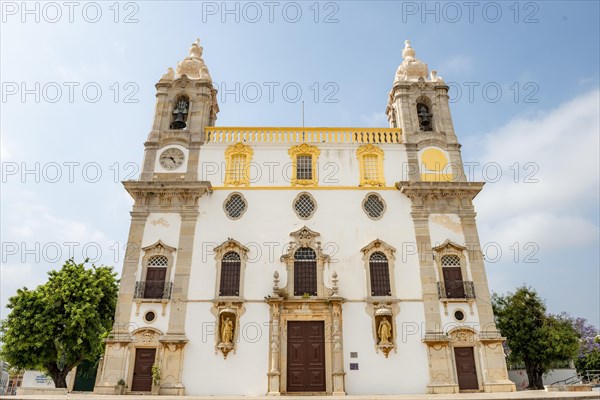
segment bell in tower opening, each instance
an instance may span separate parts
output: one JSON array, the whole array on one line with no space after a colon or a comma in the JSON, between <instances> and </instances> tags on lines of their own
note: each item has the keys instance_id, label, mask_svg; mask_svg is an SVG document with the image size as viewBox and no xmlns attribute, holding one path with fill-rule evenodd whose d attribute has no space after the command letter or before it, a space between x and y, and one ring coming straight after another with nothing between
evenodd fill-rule
<instances>
[{"instance_id":1,"label":"bell in tower opening","mask_svg":"<svg viewBox=\"0 0 600 400\"><path fill-rule=\"evenodd\" d=\"M170 125L170 129L180 130L186 128L186 123L189 105L188 100L184 98L180 98L176 103L176 105L172 113L174 115L174 119Z\"/></svg>"},{"instance_id":2,"label":"bell in tower opening","mask_svg":"<svg viewBox=\"0 0 600 400\"><path fill-rule=\"evenodd\" d=\"M419 125L421 131L432 131L432 116L429 111L429 108L424 103L418 103L417 106L417 110Z\"/></svg>"}]
</instances>

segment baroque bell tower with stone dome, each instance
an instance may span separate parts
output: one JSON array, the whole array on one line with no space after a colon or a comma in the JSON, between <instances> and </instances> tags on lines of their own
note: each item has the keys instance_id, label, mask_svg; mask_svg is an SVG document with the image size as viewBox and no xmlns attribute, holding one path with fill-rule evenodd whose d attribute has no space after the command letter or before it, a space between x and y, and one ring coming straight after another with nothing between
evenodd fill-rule
<instances>
[{"instance_id":1,"label":"baroque bell tower with stone dome","mask_svg":"<svg viewBox=\"0 0 600 400\"><path fill-rule=\"evenodd\" d=\"M419 58L407 40L386 106L390 128L288 127L216 127L217 97L198 39L176 69L170 69L158 80L154 121L146 141L141 178L123 183L134 202L114 326L98 369L95 392L108 394L122 389L127 393L178 395L310 395L443 393L515 391L515 386L508 378L501 337L495 326L472 201L484 183L467 181L463 173L460 148L450 114L447 84Z\"/></svg>"}]
</instances>

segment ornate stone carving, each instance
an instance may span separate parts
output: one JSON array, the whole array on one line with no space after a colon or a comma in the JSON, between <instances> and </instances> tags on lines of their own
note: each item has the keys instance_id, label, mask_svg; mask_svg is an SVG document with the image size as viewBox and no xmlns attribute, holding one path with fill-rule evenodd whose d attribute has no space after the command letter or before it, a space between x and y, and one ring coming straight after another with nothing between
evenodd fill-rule
<instances>
[{"instance_id":1,"label":"ornate stone carving","mask_svg":"<svg viewBox=\"0 0 600 400\"><path fill-rule=\"evenodd\" d=\"M325 264L330 261L329 255L324 254L321 245L319 232L314 232L305 226L294 232L289 235L294 239L289 242L286 252L279 259L286 264L287 278L286 287L279 290L279 296L286 297L293 293L294 286L293 277L294 257L297 249L306 247L310 248L316 253L317 269L317 297L324 297L332 295L332 289L325 286L324 281L324 274Z\"/></svg>"},{"instance_id":2,"label":"ornate stone carving","mask_svg":"<svg viewBox=\"0 0 600 400\"><path fill-rule=\"evenodd\" d=\"M218 302L212 307L211 311L215 317L216 321L215 326L215 353L220 351L226 360L230 352L235 353L239 334L239 324L240 317L245 311L243 303L235 302Z\"/></svg>"},{"instance_id":3,"label":"ornate stone carving","mask_svg":"<svg viewBox=\"0 0 600 400\"><path fill-rule=\"evenodd\" d=\"M197 38L190 48L189 56L180 61L177 66L177 75L180 76L184 75L192 79L211 80L211 78L207 67L201 57L202 55L203 49L200 45L200 40Z\"/></svg>"},{"instance_id":4,"label":"ornate stone carving","mask_svg":"<svg viewBox=\"0 0 600 400\"><path fill-rule=\"evenodd\" d=\"M376 302L367 305L366 311L372 317L372 326L373 338L376 352L381 351L387 359L392 350L396 351L397 347L396 336L396 329L395 316L398 314L399 310L397 303L389 302L382 303Z\"/></svg>"},{"instance_id":5,"label":"ornate stone carving","mask_svg":"<svg viewBox=\"0 0 600 400\"><path fill-rule=\"evenodd\" d=\"M415 58L415 51L411 46L409 40L405 40L405 47L402 53L403 61L398 68L395 79L395 83L401 81L417 80L420 78L427 78L428 74L428 65Z\"/></svg>"},{"instance_id":6,"label":"ornate stone carving","mask_svg":"<svg viewBox=\"0 0 600 400\"><path fill-rule=\"evenodd\" d=\"M168 211L185 211L197 210L198 203L198 199L211 191L211 186L210 182L202 181L185 182L179 181L126 181L123 184L135 202L134 207L135 212L136 207L140 207L147 211L155 212Z\"/></svg>"}]
</instances>

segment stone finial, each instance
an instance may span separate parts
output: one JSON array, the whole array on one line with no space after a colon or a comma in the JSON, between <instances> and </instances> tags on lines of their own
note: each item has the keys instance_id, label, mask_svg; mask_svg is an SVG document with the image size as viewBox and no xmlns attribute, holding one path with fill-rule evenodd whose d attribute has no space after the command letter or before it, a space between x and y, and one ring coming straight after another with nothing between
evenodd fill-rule
<instances>
[{"instance_id":1,"label":"stone finial","mask_svg":"<svg viewBox=\"0 0 600 400\"><path fill-rule=\"evenodd\" d=\"M413 59L415 56L415 52L411 45L409 40L405 40L405 46L402 53L402 56L404 60L409 59Z\"/></svg>"},{"instance_id":2,"label":"stone finial","mask_svg":"<svg viewBox=\"0 0 600 400\"><path fill-rule=\"evenodd\" d=\"M200 45L200 40L196 38L196 41L191 45L188 56L178 63L176 71L177 78L184 75L191 79L212 80L202 57L203 49Z\"/></svg>"},{"instance_id":3,"label":"stone finial","mask_svg":"<svg viewBox=\"0 0 600 400\"><path fill-rule=\"evenodd\" d=\"M402 52L403 60L397 70L394 82L405 81L418 81L420 78L427 79L429 74L427 65L415 57L415 51L410 44L409 40L405 40L405 46Z\"/></svg>"},{"instance_id":4,"label":"stone finial","mask_svg":"<svg viewBox=\"0 0 600 400\"><path fill-rule=\"evenodd\" d=\"M338 276L337 272L334 271L332 275L332 296L338 296L338 292L339 288L338 287Z\"/></svg>"},{"instance_id":5,"label":"stone finial","mask_svg":"<svg viewBox=\"0 0 600 400\"><path fill-rule=\"evenodd\" d=\"M174 78L174 72L173 68L169 67L166 73L162 75L161 79L159 80L163 80L172 81Z\"/></svg>"},{"instance_id":6,"label":"stone finial","mask_svg":"<svg viewBox=\"0 0 600 400\"><path fill-rule=\"evenodd\" d=\"M279 289L280 291L279 284L279 275L278 271L275 271L273 275L273 282L274 280L273 287L273 292L275 295L279 295Z\"/></svg>"},{"instance_id":7,"label":"stone finial","mask_svg":"<svg viewBox=\"0 0 600 400\"><path fill-rule=\"evenodd\" d=\"M191 46L189 51L190 57L200 59L202 55L203 49L204 48L200 46L200 40L198 37L196 40Z\"/></svg>"}]
</instances>

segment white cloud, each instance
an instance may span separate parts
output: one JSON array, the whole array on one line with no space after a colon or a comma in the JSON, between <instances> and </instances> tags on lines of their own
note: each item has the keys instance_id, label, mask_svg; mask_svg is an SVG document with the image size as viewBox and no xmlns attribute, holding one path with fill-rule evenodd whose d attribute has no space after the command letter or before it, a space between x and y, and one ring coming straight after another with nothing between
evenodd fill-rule
<instances>
[{"instance_id":1,"label":"white cloud","mask_svg":"<svg viewBox=\"0 0 600 400\"><path fill-rule=\"evenodd\" d=\"M589 217L597 206L599 200L600 160L599 122L600 116L599 91L596 90L576 98L549 112L528 118L519 117L468 145L472 149L479 149L476 160L483 164L496 163L502 167L502 178L496 183L489 182L476 200L483 240L509 244L518 241L523 242L536 241L542 249L553 249L570 248L597 243L599 239L599 228ZM531 173L536 182L524 183L525 178ZM483 176L475 173L477 181ZM495 176L493 168L487 171ZM518 177L514 170L519 170Z\"/></svg>"}]
</instances>

